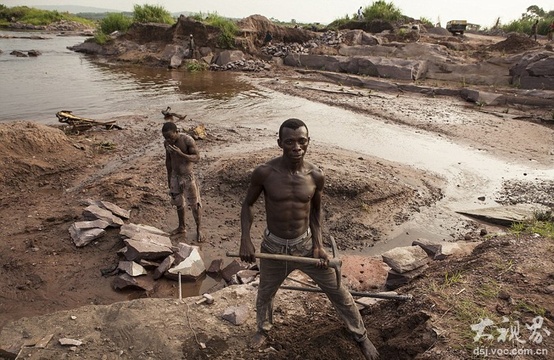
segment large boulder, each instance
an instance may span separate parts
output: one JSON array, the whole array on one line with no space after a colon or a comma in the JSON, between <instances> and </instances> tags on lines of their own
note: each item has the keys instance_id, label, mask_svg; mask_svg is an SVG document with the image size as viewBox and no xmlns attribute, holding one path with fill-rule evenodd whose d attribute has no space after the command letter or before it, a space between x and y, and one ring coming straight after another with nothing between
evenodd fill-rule
<instances>
[{"instance_id":1,"label":"large boulder","mask_svg":"<svg viewBox=\"0 0 554 360\"><path fill-rule=\"evenodd\" d=\"M286 56L284 60L285 65L337 72L344 72L354 74L366 75L384 78L410 80L417 80L425 77L427 69L427 61L363 56L349 56L351 57L316 55L292 54Z\"/></svg>"},{"instance_id":2,"label":"large boulder","mask_svg":"<svg viewBox=\"0 0 554 360\"><path fill-rule=\"evenodd\" d=\"M535 89L554 90L554 53L540 50L542 51L532 52L524 55L519 62L514 65L509 71L511 78L511 84L517 85L521 88L528 89Z\"/></svg>"},{"instance_id":3,"label":"large boulder","mask_svg":"<svg viewBox=\"0 0 554 360\"><path fill-rule=\"evenodd\" d=\"M394 24L388 21L382 20L378 20L364 21L352 21L340 26L339 29L360 29L366 32L373 33L380 33L384 31L394 31Z\"/></svg>"},{"instance_id":4,"label":"large boulder","mask_svg":"<svg viewBox=\"0 0 554 360\"><path fill-rule=\"evenodd\" d=\"M215 61L215 65L216 64L219 66L223 66L227 64L245 59L245 56L243 52L239 50L225 50L220 53L217 57Z\"/></svg>"}]
</instances>

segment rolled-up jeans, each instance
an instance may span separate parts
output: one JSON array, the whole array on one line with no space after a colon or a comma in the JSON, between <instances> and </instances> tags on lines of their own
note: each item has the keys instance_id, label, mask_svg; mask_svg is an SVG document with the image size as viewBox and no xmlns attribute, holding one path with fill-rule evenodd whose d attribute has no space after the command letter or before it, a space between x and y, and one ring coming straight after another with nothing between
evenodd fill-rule
<instances>
[{"instance_id":1,"label":"rolled-up jeans","mask_svg":"<svg viewBox=\"0 0 554 360\"><path fill-rule=\"evenodd\" d=\"M260 279L256 301L257 321L257 331L264 334L271 329L273 322L273 304L276 293L283 282L292 271L299 270L308 275L320 287L330 300L337 312L338 317L342 320L357 342L361 342L367 338L367 333L361 316L352 296L342 283L337 290L335 271L331 268L319 268L312 264L266 259L260 259ZM310 248L308 252L299 256L311 257L313 253L313 247L310 233L308 232L305 239L294 246L284 246L274 241L277 237L273 235L269 236L266 229L260 252L266 253L296 255L297 250ZM279 246L286 251L275 251ZM286 239L280 239L284 243L290 241Z\"/></svg>"}]
</instances>

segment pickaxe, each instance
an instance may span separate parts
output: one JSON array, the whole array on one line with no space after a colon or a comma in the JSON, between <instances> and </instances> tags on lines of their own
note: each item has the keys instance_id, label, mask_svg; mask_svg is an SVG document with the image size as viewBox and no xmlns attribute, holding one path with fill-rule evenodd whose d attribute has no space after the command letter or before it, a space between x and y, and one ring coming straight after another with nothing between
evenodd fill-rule
<instances>
[{"instance_id":1,"label":"pickaxe","mask_svg":"<svg viewBox=\"0 0 554 360\"><path fill-rule=\"evenodd\" d=\"M258 252L254 254L256 258L273 260L294 262L307 264L311 264L316 265L321 264L321 259L306 257L278 254L258 253ZM337 290L341 284L341 271L342 261L336 257L337 250L337 246L335 241L332 235L330 238L332 247L333 257L326 262L326 266L334 269L336 276ZM228 252L225 254L229 257L240 257L240 253Z\"/></svg>"}]
</instances>

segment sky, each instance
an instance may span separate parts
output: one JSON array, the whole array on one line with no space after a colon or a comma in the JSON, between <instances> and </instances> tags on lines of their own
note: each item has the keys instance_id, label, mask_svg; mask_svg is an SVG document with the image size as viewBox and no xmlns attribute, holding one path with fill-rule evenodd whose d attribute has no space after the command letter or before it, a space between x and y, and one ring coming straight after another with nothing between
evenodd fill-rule
<instances>
[{"instance_id":1,"label":"sky","mask_svg":"<svg viewBox=\"0 0 554 360\"><path fill-rule=\"evenodd\" d=\"M242 18L255 14L287 22L293 19L302 23L311 23L318 22L325 25L336 19L355 14L360 6L366 7L371 5L374 1L346 0L201 0L61 0L0 0L0 4L10 7L20 5L32 6L47 5L77 5L125 11L132 11L134 4L140 4L161 5L170 12L217 13L223 17ZM554 0L530 0L526 1L504 0L468 0L464 1L446 0L384 0L388 3L392 2L403 14L416 19L425 18L434 23L440 22L443 28L448 20L458 19L463 20L486 27L492 27L499 16L502 24L506 24L513 20L519 19L529 6L536 5L547 11L554 10Z\"/></svg>"}]
</instances>

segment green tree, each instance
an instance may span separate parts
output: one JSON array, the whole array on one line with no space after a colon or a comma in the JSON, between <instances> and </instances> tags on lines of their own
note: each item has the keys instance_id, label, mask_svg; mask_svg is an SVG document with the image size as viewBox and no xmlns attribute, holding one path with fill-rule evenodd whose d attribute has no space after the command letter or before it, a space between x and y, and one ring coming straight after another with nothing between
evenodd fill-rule
<instances>
[{"instance_id":1,"label":"green tree","mask_svg":"<svg viewBox=\"0 0 554 360\"><path fill-rule=\"evenodd\" d=\"M151 5L147 4L143 5L139 5L135 4L133 14L133 21L139 23L146 23L150 22L159 23L172 24L175 22L173 18L169 12L162 6L158 5Z\"/></svg>"},{"instance_id":2,"label":"green tree","mask_svg":"<svg viewBox=\"0 0 554 360\"><path fill-rule=\"evenodd\" d=\"M536 5L530 5L526 10L530 17L534 17L543 18L546 14L544 10Z\"/></svg>"}]
</instances>

